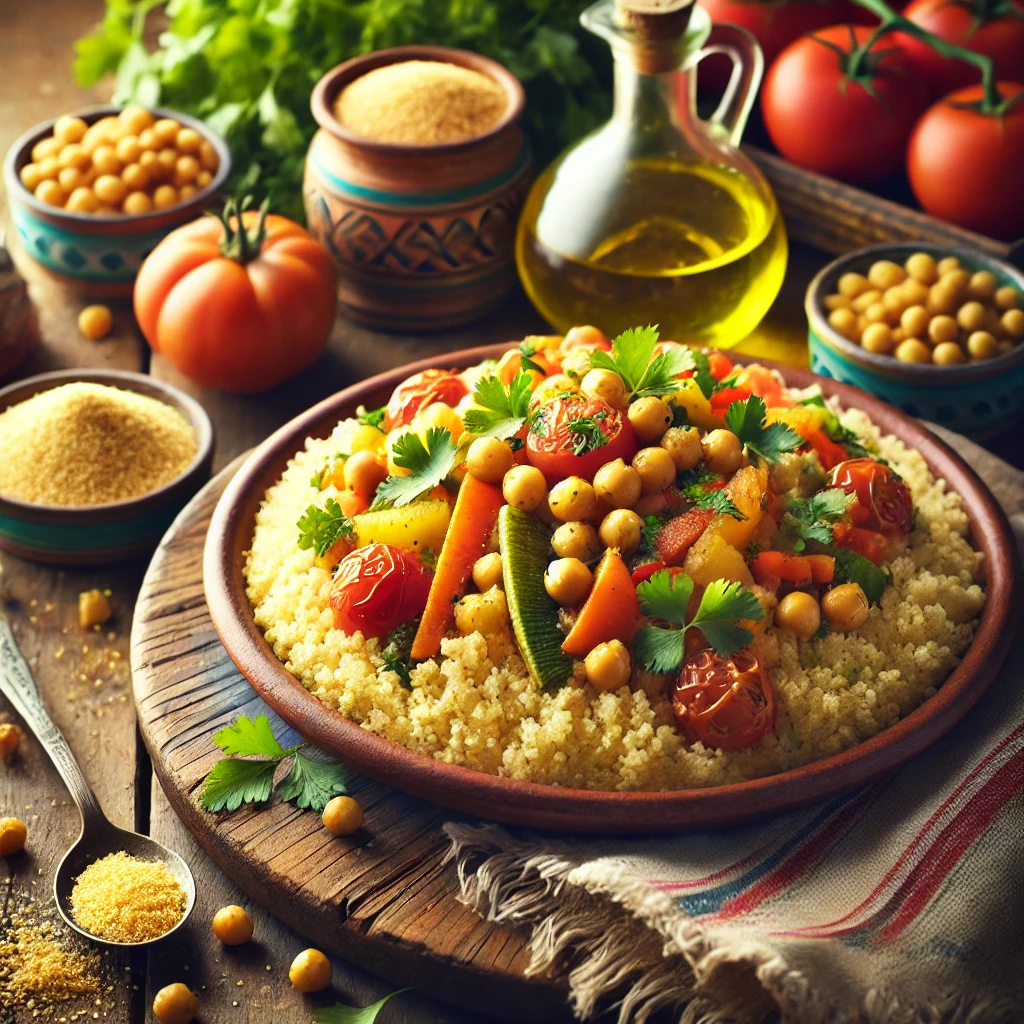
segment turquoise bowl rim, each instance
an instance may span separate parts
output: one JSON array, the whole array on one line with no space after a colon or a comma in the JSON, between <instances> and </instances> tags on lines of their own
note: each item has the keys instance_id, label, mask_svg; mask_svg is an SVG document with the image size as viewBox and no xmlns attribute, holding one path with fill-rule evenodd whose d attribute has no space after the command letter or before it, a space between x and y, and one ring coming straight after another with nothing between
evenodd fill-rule
<instances>
[{"instance_id":1,"label":"turquoise bowl rim","mask_svg":"<svg viewBox=\"0 0 1024 1024\"><path fill-rule=\"evenodd\" d=\"M16 403L66 383L81 382L104 384L155 398L178 410L188 420L196 435L199 450L192 462L180 476L152 493L126 501L83 507L40 505L0 496L0 547L31 559L70 564L87 564L129 557L151 548L211 473L215 442L214 425L198 401L171 385L144 374L127 371L78 369L52 372L29 377L0 388L0 412Z\"/></svg>"}]
</instances>

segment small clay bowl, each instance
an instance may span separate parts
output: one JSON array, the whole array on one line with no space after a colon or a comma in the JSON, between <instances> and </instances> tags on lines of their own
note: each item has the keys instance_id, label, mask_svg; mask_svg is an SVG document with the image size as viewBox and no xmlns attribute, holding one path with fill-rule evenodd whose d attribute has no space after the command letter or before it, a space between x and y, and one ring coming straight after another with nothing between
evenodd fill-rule
<instances>
[{"instance_id":1,"label":"small clay bowl","mask_svg":"<svg viewBox=\"0 0 1024 1024\"><path fill-rule=\"evenodd\" d=\"M870 246L838 258L821 270L811 283L806 294L805 308L808 320L811 369L819 375L861 388L908 414L934 422L975 439L989 438L1013 426L1024 414L1024 341L1010 352L987 360L950 366L904 363L889 355L870 352L838 333L828 322L823 298L836 292L838 279L847 272L865 273L876 260L887 259L902 265L911 253L926 252L938 259L954 255L968 271L990 270L996 277L1000 286L1011 285L1024 293L1024 274L1010 264L978 252L919 242Z\"/></svg>"},{"instance_id":2,"label":"small clay bowl","mask_svg":"<svg viewBox=\"0 0 1024 1024\"><path fill-rule=\"evenodd\" d=\"M303 188L309 231L330 250L338 271L338 296L347 317L377 329L405 331L438 330L468 323L496 308L515 285L514 244L516 223L534 173L529 145L519 125L526 100L520 81L499 64L478 54L435 46L407 46L368 53L332 69L320 79L311 96L311 110L320 127L308 150ZM460 142L429 147L367 141L343 127L334 114L335 100L346 85L377 67L409 60L435 61L459 65L489 76L505 90L509 104L501 120L482 136Z\"/></svg>"},{"instance_id":3,"label":"small clay bowl","mask_svg":"<svg viewBox=\"0 0 1024 1024\"><path fill-rule=\"evenodd\" d=\"M180 412L195 432L198 448L195 459L183 474L155 492L127 501L84 507L38 505L0 496L0 548L33 561L64 565L92 565L118 561L152 551L178 513L209 478L214 454L214 430L208 415L195 400L172 386L142 374L109 370L72 370L40 374L0 389L0 413L42 392L73 382L95 383L138 393L159 400Z\"/></svg>"},{"instance_id":4,"label":"small clay bowl","mask_svg":"<svg viewBox=\"0 0 1024 1024\"><path fill-rule=\"evenodd\" d=\"M210 183L186 201L167 209L144 214L99 216L94 214L74 213L39 201L20 181L21 168L31 161L31 152L36 143L52 134L56 118L43 122L24 134L9 150L3 166L4 183L10 200L12 222L22 247L30 257L63 284L90 296L113 298L131 296L134 281L143 260L171 230L196 218L211 202L228 177L231 161L227 144L199 120L172 110L154 108L151 112L155 118L172 118L200 133L217 150L219 166ZM103 106L70 113L90 124L121 111L118 106Z\"/></svg>"}]
</instances>

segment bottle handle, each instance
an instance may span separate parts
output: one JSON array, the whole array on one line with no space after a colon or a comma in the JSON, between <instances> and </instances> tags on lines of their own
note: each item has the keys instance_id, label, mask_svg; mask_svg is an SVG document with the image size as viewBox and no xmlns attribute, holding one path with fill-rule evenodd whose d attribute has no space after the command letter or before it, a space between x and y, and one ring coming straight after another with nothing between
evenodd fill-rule
<instances>
[{"instance_id":1,"label":"bottle handle","mask_svg":"<svg viewBox=\"0 0 1024 1024\"><path fill-rule=\"evenodd\" d=\"M764 61L762 49L753 34L741 27L726 23L715 23L706 43L698 55L698 61L712 54L718 53L730 57L733 66L728 84L718 106L707 122L710 133L735 147L739 145L764 74Z\"/></svg>"}]
</instances>

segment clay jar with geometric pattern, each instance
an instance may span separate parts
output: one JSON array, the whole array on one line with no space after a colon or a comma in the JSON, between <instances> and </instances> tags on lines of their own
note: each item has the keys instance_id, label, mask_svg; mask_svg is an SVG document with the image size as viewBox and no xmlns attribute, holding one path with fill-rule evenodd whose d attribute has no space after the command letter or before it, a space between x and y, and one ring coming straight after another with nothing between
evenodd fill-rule
<instances>
[{"instance_id":1,"label":"clay jar with geometric pattern","mask_svg":"<svg viewBox=\"0 0 1024 1024\"><path fill-rule=\"evenodd\" d=\"M496 308L515 285L514 243L517 220L533 174L529 144L520 127L525 99L520 81L496 62L474 53L441 47L407 46L378 51L348 61L324 75L313 91L310 107L320 127L309 148L305 165L304 198L309 230L330 250L338 271L338 294L344 316L370 327L398 331L437 330L468 323ZM440 145L405 145L367 141L343 127L334 115L335 100L346 84L380 66L407 60L440 61L459 65L489 76L505 90L509 102L502 119L484 134L466 141Z\"/></svg>"}]
</instances>

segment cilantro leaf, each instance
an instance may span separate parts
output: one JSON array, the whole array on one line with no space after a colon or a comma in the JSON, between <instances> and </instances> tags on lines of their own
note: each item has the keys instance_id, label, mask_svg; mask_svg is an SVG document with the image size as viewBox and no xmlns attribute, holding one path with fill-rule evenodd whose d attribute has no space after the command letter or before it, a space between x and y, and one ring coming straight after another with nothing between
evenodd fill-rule
<instances>
[{"instance_id":1,"label":"cilantro leaf","mask_svg":"<svg viewBox=\"0 0 1024 1024\"><path fill-rule=\"evenodd\" d=\"M767 410L763 399L755 395L744 401L735 401L730 404L725 415L726 425L756 458L772 463L777 462L783 453L795 450L805 443L802 437L785 424L779 423L765 424Z\"/></svg>"},{"instance_id":2,"label":"cilantro leaf","mask_svg":"<svg viewBox=\"0 0 1024 1024\"><path fill-rule=\"evenodd\" d=\"M720 579L709 584L704 593L697 611L689 625L699 629L718 654L728 656L752 641L752 633L736 624L738 619L759 620L764 617L764 610L754 594L744 589L740 583Z\"/></svg>"},{"instance_id":3,"label":"cilantro leaf","mask_svg":"<svg viewBox=\"0 0 1024 1024\"><path fill-rule=\"evenodd\" d=\"M360 424L367 425L382 429L383 422L386 414L386 405L373 410L366 410L365 406L360 406L357 410L357 419Z\"/></svg>"},{"instance_id":4,"label":"cilantro leaf","mask_svg":"<svg viewBox=\"0 0 1024 1024\"><path fill-rule=\"evenodd\" d=\"M318 557L324 557L342 536L354 535L354 526L334 499L328 499L323 510L313 504L309 505L297 524L299 531L298 547L304 550L312 547Z\"/></svg>"},{"instance_id":5,"label":"cilantro leaf","mask_svg":"<svg viewBox=\"0 0 1024 1024\"><path fill-rule=\"evenodd\" d=\"M653 555L655 554L655 546L657 537L664 525L664 522L658 515L653 514L646 516L641 532L642 536L641 543L644 550Z\"/></svg>"},{"instance_id":6,"label":"cilantro leaf","mask_svg":"<svg viewBox=\"0 0 1024 1024\"><path fill-rule=\"evenodd\" d=\"M675 346L654 357L654 351L660 335L656 326L626 330L613 340L611 354L595 349L591 354L591 367L611 370L621 376L633 398L675 394L679 389L678 375L694 367L691 351Z\"/></svg>"},{"instance_id":7,"label":"cilantro leaf","mask_svg":"<svg viewBox=\"0 0 1024 1024\"><path fill-rule=\"evenodd\" d=\"M795 500L787 506L785 524L789 532L795 535L798 541L815 541L822 544L831 544L833 540L833 526L840 519L844 517L850 504L856 499L855 494L848 494L840 488L831 488L819 492L806 499Z\"/></svg>"},{"instance_id":8,"label":"cilantro leaf","mask_svg":"<svg viewBox=\"0 0 1024 1024\"><path fill-rule=\"evenodd\" d=\"M411 649L417 630L413 623L403 623L394 629L388 636L386 645L380 654L384 660L383 670L389 670L395 672L399 677L403 685L407 688L411 688L410 659Z\"/></svg>"},{"instance_id":9,"label":"cilantro leaf","mask_svg":"<svg viewBox=\"0 0 1024 1024\"><path fill-rule=\"evenodd\" d=\"M691 354L694 365L694 372L693 377L705 398L710 398L718 388L718 381L711 373L708 357L704 352L697 350L692 350Z\"/></svg>"},{"instance_id":10,"label":"cilantro leaf","mask_svg":"<svg viewBox=\"0 0 1024 1024\"><path fill-rule=\"evenodd\" d=\"M680 627L686 627L686 609L693 591L693 580L684 573L678 574L673 578L667 570L659 570L637 587L637 595L641 609L646 616L662 619Z\"/></svg>"},{"instance_id":11,"label":"cilantro leaf","mask_svg":"<svg viewBox=\"0 0 1024 1024\"><path fill-rule=\"evenodd\" d=\"M398 437L393 445L393 459L396 465L411 471L411 476L389 476L378 486L373 509L392 506L402 506L412 502L421 495L439 485L454 469L457 457L457 449L447 428L434 427L427 430L426 445L416 432L410 431Z\"/></svg>"},{"instance_id":12,"label":"cilantro leaf","mask_svg":"<svg viewBox=\"0 0 1024 1024\"><path fill-rule=\"evenodd\" d=\"M546 370L535 361L531 357L537 353L537 349L533 344L528 341L524 341L519 344L520 356L520 372L527 371L532 371L537 372L544 376L548 375Z\"/></svg>"},{"instance_id":13,"label":"cilantro leaf","mask_svg":"<svg viewBox=\"0 0 1024 1024\"><path fill-rule=\"evenodd\" d=\"M347 793L351 773L345 765L332 759L320 752L303 753L298 750L293 756L290 771L278 786L277 793L283 800L295 802L299 809L311 809L321 813L328 802L335 796Z\"/></svg>"},{"instance_id":14,"label":"cilantro leaf","mask_svg":"<svg viewBox=\"0 0 1024 1024\"><path fill-rule=\"evenodd\" d=\"M479 408L468 409L464 418L464 424L467 431L475 435L504 439L514 436L524 424L528 413L531 394L531 379L528 373L519 371L507 389L496 376L486 375L479 380L473 395L473 400Z\"/></svg>"},{"instance_id":15,"label":"cilantro leaf","mask_svg":"<svg viewBox=\"0 0 1024 1024\"><path fill-rule=\"evenodd\" d=\"M700 484L691 484L683 488L682 493L693 502L698 509L712 511L718 514L728 515L740 521L747 519L746 515L740 511L734 502L728 495L724 489L708 490Z\"/></svg>"},{"instance_id":16,"label":"cilantro leaf","mask_svg":"<svg viewBox=\"0 0 1024 1024\"><path fill-rule=\"evenodd\" d=\"M391 993L372 1005L363 1008L351 1007L338 1004L331 1007L318 1008L314 1010L314 1019L317 1024L374 1024L381 1010L390 999L409 990L403 989Z\"/></svg>"},{"instance_id":17,"label":"cilantro leaf","mask_svg":"<svg viewBox=\"0 0 1024 1024\"><path fill-rule=\"evenodd\" d=\"M605 412L599 412L594 416L570 418L567 422L567 426L573 446L574 455L580 456L608 444L609 439L601 427L599 421L606 418Z\"/></svg>"},{"instance_id":18,"label":"cilantro leaf","mask_svg":"<svg viewBox=\"0 0 1024 1024\"><path fill-rule=\"evenodd\" d=\"M235 758L225 758L218 762L205 778L200 796L200 805L207 811L235 810L243 803L264 802L269 799L272 791L274 776L279 760L246 760Z\"/></svg>"},{"instance_id":19,"label":"cilantro leaf","mask_svg":"<svg viewBox=\"0 0 1024 1024\"><path fill-rule=\"evenodd\" d=\"M661 674L665 674L678 671L685 660L685 629L669 630L651 626L644 626L637 633L633 642L635 658L649 671Z\"/></svg>"},{"instance_id":20,"label":"cilantro leaf","mask_svg":"<svg viewBox=\"0 0 1024 1024\"><path fill-rule=\"evenodd\" d=\"M272 733L268 718L261 714L254 721L246 716L239 717L235 722L216 733L213 738L213 742L228 755L259 756L281 759L286 753Z\"/></svg>"}]
</instances>

